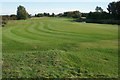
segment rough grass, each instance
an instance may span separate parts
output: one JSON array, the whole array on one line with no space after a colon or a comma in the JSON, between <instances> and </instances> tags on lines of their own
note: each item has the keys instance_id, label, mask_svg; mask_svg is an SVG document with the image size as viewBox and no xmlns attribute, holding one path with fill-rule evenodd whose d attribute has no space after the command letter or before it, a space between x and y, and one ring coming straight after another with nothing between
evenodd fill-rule
<instances>
[{"instance_id":1,"label":"rough grass","mask_svg":"<svg viewBox=\"0 0 120 80\"><path fill-rule=\"evenodd\" d=\"M117 25L97 24L87 23L83 23L71 22L72 19L62 18L52 18L44 17L42 18L35 18L26 20L10 21L9 22L6 27L2 28L2 36L3 65L3 78L17 77L22 78L34 78L38 77L39 78L43 77L48 78L85 78L89 77L98 78L100 77L105 78L114 78L118 77L118 27Z\"/></svg>"}]
</instances>

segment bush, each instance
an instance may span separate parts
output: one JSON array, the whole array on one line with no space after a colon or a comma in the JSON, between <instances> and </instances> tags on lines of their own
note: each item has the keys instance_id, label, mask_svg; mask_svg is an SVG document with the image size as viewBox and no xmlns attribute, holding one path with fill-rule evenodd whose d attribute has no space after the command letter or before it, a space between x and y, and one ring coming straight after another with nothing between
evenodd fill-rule
<instances>
[{"instance_id":1,"label":"bush","mask_svg":"<svg viewBox=\"0 0 120 80\"><path fill-rule=\"evenodd\" d=\"M35 14L35 17L43 17L45 15L41 13L37 13L39 14Z\"/></svg>"},{"instance_id":2,"label":"bush","mask_svg":"<svg viewBox=\"0 0 120 80\"><path fill-rule=\"evenodd\" d=\"M11 15L10 16L10 20L16 20L17 19L17 15L13 15L15 14Z\"/></svg>"},{"instance_id":3,"label":"bush","mask_svg":"<svg viewBox=\"0 0 120 80\"><path fill-rule=\"evenodd\" d=\"M106 12L91 12L87 15L87 19L93 19L100 20L107 19L111 19L111 15Z\"/></svg>"},{"instance_id":4,"label":"bush","mask_svg":"<svg viewBox=\"0 0 120 80\"><path fill-rule=\"evenodd\" d=\"M8 23L7 22L6 20L2 20L2 27L6 27L4 26Z\"/></svg>"},{"instance_id":5,"label":"bush","mask_svg":"<svg viewBox=\"0 0 120 80\"><path fill-rule=\"evenodd\" d=\"M70 12L64 12L62 15L62 17L66 17L73 18L80 18L82 14L80 13L82 12L76 11L72 11Z\"/></svg>"},{"instance_id":6,"label":"bush","mask_svg":"<svg viewBox=\"0 0 120 80\"><path fill-rule=\"evenodd\" d=\"M17 16L15 15L9 15L11 16L7 15L3 15L2 18L2 20L8 21L9 20L16 20L17 18Z\"/></svg>"},{"instance_id":7,"label":"bush","mask_svg":"<svg viewBox=\"0 0 120 80\"><path fill-rule=\"evenodd\" d=\"M80 18L79 18L74 21L78 22L86 22L86 19Z\"/></svg>"},{"instance_id":8,"label":"bush","mask_svg":"<svg viewBox=\"0 0 120 80\"><path fill-rule=\"evenodd\" d=\"M91 19L87 19L86 22L89 23L94 23L107 24L119 24L120 20L111 20L113 19L105 20L101 20Z\"/></svg>"}]
</instances>

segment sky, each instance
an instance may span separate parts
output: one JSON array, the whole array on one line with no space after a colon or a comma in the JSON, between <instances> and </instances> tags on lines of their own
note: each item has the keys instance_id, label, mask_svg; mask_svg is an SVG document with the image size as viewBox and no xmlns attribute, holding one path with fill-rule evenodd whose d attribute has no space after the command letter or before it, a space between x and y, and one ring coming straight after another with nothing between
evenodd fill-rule
<instances>
[{"instance_id":1,"label":"sky","mask_svg":"<svg viewBox=\"0 0 120 80\"><path fill-rule=\"evenodd\" d=\"M48 13L56 13L54 14L62 13L68 11L73 11L80 10L78 11L83 12L87 13L85 12L95 11L96 6L98 6L102 7L104 11L107 11L107 9L106 9L109 3L114 1L118 1L116 0L23 0L25 1L21 0L0 0L0 15L5 15L16 14L17 8L20 5L24 6L29 14L35 15L34 14L47 12Z\"/></svg>"}]
</instances>

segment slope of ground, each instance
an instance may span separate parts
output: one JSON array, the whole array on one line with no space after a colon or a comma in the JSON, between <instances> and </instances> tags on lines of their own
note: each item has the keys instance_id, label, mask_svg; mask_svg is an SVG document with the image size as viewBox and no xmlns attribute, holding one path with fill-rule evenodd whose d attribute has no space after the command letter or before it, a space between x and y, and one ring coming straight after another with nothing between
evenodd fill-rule
<instances>
[{"instance_id":1,"label":"slope of ground","mask_svg":"<svg viewBox=\"0 0 120 80\"><path fill-rule=\"evenodd\" d=\"M38 77L57 78L65 78L70 77L74 78L99 77L107 77L109 78L114 77L118 77L118 26L116 25L98 24L86 23L82 23L72 22L72 19L64 18L52 18L44 17L42 18L35 18L26 20L10 21L9 22L6 27L5 26L2 30L2 47L3 55L3 78L6 77L14 77L27 78L25 77L34 78Z\"/></svg>"}]
</instances>

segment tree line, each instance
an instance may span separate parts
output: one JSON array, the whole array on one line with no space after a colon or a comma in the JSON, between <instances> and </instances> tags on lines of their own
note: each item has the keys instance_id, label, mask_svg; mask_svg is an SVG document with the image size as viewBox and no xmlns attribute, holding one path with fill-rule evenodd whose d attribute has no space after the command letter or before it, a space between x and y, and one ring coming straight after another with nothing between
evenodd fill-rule
<instances>
[{"instance_id":1,"label":"tree line","mask_svg":"<svg viewBox=\"0 0 120 80\"><path fill-rule=\"evenodd\" d=\"M88 13L88 15L86 17L86 22L88 22L92 23L90 22L95 23L99 23L112 24L119 24L120 22L120 1L116 1L118 2L112 2L108 4L108 9L107 7L108 12L103 11L103 9L97 6L95 10L97 11L93 12Z\"/></svg>"},{"instance_id":2,"label":"tree line","mask_svg":"<svg viewBox=\"0 0 120 80\"><path fill-rule=\"evenodd\" d=\"M49 15L46 16L50 17L64 17L75 18L74 22L75 21L80 22L86 21L84 22L90 23L94 23L109 24L119 24L120 22L120 1L116 1L118 2L113 2L109 3L107 8L108 12L104 11L101 7L98 6L95 8L95 12L83 13L82 13L78 11L72 11L68 12L60 13L56 15L54 13L54 16ZM42 17L47 15L45 15L43 14L45 13L42 13L38 14L34 17Z\"/></svg>"},{"instance_id":3,"label":"tree line","mask_svg":"<svg viewBox=\"0 0 120 80\"><path fill-rule=\"evenodd\" d=\"M35 14L34 18L35 17L46 17L44 16L49 17L56 17L56 16L53 12L51 15L48 13L47 13L43 12L45 13L41 13Z\"/></svg>"},{"instance_id":4,"label":"tree line","mask_svg":"<svg viewBox=\"0 0 120 80\"><path fill-rule=\"evenodd\" d=\"M53 14L45 13L40 13L36 14L33 16L32 16L26 11L25 7L20 5L20 6L17 7L17 15L11 14L13 15L6 15L2 16L2 25L4 26L7 22L9 20L23 20L33 17L45 17L43 16L50 17L62 17L75 18L74 22L75 21L80 22L86 21L88 23L96 23L111 24L119 24L120 22L120 1L116 1L118 2L113 2L109 3L107 8L108 12L104 11L101 7L97 6L95 9L95 12L83 13L82 13L79 11L71 11L57 14L51 13ZM84 17L86 18L83 18Z\"/></svg>"}]
</instances>

